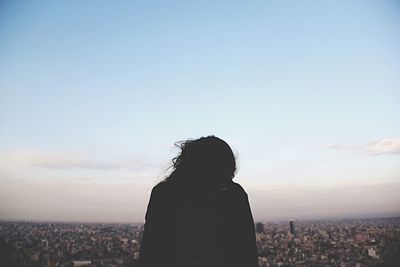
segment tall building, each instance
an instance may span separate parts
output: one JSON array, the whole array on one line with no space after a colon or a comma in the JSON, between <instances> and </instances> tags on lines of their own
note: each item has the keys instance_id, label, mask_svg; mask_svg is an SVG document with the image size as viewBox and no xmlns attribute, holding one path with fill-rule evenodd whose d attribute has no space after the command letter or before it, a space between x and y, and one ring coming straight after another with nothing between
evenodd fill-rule
<instances>
[{"instance_id":1,"label":"tall building","mask_svg":"<svg viewBox=\"0 0 400 267\"><path fill-rule=\"evenodd\" d=\"M296 235L294 221L291 220L289 221L290 233L295 236Z\"/></svg>"},{"instance_id":2,"label":"tall building","mask_svg":"<svg viewBox=\"0 0 400 267\"><path fill-rule=\"evenodd\" d=\"M260 222L257 222L256 225L256 231L257 233L261 233L264 232L264 224Z\"/></svg>"}]
</instances>

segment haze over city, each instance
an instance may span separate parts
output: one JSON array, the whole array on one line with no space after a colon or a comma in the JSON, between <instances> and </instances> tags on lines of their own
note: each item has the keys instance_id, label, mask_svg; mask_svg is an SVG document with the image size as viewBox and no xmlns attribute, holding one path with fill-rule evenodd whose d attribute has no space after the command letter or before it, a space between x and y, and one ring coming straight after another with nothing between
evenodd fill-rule
<instances>
[{"instance_id":1,"label":"haze over city","mask_svg":"<svg viewBox=\"0 0 400 267\"><path fill-rule=\"evenodd\" d=\"M150 2L142 3L127 1L109 2L69 1L59 2L43 1L25 2L3 1L0 8L0 220L34 220L120 222L143 222L151 188L167 174L172 159L178 151L173 145L177 141L213 134L227 141L235 151L239 162L239 170L235 178L247 191L255 220L275 220L391 216L400 216L400 75L400 5L394 1L333 1L289 2L256 1L252 3L187 1Z\"/></svg>"}]
</instances>

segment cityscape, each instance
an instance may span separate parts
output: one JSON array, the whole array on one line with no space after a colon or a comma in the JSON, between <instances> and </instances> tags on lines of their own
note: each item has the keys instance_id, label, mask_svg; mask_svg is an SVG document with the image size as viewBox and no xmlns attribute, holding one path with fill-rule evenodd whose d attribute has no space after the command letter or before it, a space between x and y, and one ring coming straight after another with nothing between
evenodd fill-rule
<instances>
[{"instance_id":1,"label":"cityscape","mask_svg":"<svg viewBox=\"0 0 400 267\"><path fill-rule=\"evenodd\" d=\"M397 266L400 261L400 217L390 218L321 220L296 220L276 222L257 222L255 226L259 267L300 267L323 266L354 267L385 266ZM144 224L67 223L53 222L15 222L9 221L0 223L0 238L1 266L16 267L68 267L76 266L99 267L118 267L137 266Z\"/></svg>"}]
</instances>

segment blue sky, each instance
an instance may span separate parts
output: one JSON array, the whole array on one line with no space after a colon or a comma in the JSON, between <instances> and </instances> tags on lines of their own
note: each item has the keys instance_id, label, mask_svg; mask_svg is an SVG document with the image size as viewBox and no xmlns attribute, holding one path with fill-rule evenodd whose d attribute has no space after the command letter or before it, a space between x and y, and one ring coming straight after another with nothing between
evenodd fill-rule
<instances>
[{"instance_id":1,"label":"blue sky","mask_svg":"<svg viewBox=\"0 0 400 267\"><path fill-rule=\"evenodd\" d=\"M173 142L213 134L227 140L238 154L240 170L236 178L248 191L255 217L262 220L310 217L327 217L369 214L399 214L400 199L400 123L400 74L400 5L394 1L257 1L251 3L226 1L170 1L166 2L104 1L3 1L0 8L0 177L3 185L0 191L0 219L29 219L142 221L151 187L160 179L174 154ZM372 194L375 201L366 202Z\"/></svg>"}]
</instances>

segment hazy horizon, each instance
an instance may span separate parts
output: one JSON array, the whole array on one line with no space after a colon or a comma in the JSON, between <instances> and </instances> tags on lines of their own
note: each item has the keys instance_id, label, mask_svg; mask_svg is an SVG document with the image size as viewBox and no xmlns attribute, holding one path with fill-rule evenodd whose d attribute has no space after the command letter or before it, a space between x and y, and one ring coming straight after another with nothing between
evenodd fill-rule
<instances>
[{"instance_id":1,"label":"hazy horizon","mask_svg":"<svg viewBox=\"0 0 400 267\"><path fill-rule=\"evenodd\" d=\"M0 10L0 219L108 221L143 222L151 188L167 174L167 169L178 150L173 145L177 141L213 134L228 142L238 157L239 169L234 181L240 183L248 193L255 220L268 220L357 216L364 214L400 214L400 34L400 5L392 1L348 1L292 3L265 1L249 3L216 2L152 2L140 3L127 1L109 2L58 2L42 1L28 2L3 1Z\"/></svg>"},{"instance_id":2,"label":"hazy horizon","mask_svg":"<svg viewBox=\"0 0 400 267\"><path fill-rule=\"evenodd\" d=\"M254 218L255 223L259 222L264 223L283 223L291 221L297 221L301 222L312 221L331 221L354 220L366 220L383 219L400 218L400 213L394 214L380 214L361 214L349 216L320 217L314 218L293 218L269 219L270 218L264 219ZM40 219L20 219L22 218L14 219L10 218L5 220L0 219L0 224L1 222L10 223L14 222L35 223L72 223L103 224L145 224L144 218L142 221L128 221L98 220L100 221L90 220L62 220L56 219L52 220Z\"/></svg>"}]
</instances>

